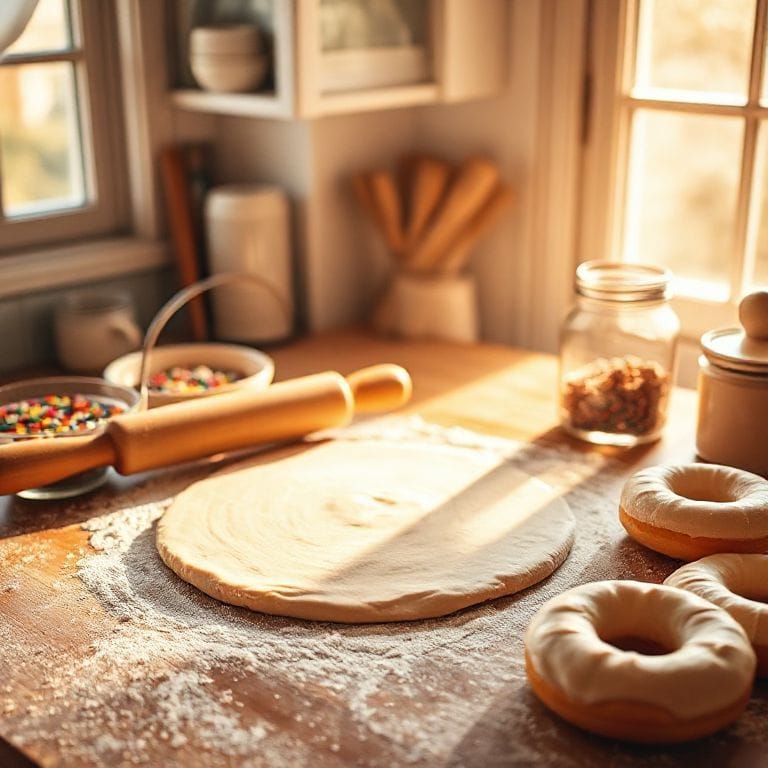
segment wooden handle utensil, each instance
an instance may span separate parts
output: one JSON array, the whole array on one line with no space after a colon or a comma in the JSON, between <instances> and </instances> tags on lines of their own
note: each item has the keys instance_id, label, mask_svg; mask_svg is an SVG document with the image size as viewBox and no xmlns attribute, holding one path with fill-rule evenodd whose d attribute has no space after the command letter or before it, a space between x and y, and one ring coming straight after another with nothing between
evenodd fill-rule
<instances>
[{"instance_id":1,"label":"wooden handle utensil","mask_svg":"<svg viewBox=\"0 0 768 768\"><path fill-rule=\"evenodd\" d=\"M383 170L370 172L367 176L369 190L385 241L391 252L398 257L402 254L404 245L402 205L395 181L391 173Z\"/></svg>"},{"instance_id":2,"label":"wooden handle utensil","mask_svg":"<svg viewBox=\"0 0 768 768\"><path fill-rule=\"evenodd\" d=\"M440 259L438 270L440 274L449 275L455 275L461 272L468 262L473 247L493 226L503 212L514 201L514 195L510 187L500 182L488 201L470 221L451 246Z\"/></svg>"},{"instance_id":3,"label":"wooden handle utensil","mask_svg":"<svg viewBox=\"0 0 768 768\"><path fill-rule=\"evenodd\" d=\"M195 240L195 232L192 207L182 153L180 147L170 146L163 149L160 155L160 166L168 214L168 221L180 282L183 287L193 284L200 278L198 263L198 246ZM193 338L198 341L204 341L207 337L207 324L205 306L201 298L195 297L189 304L188 310Z\"/></svg>"},{"instance_id":4,"label":"wooden handle utensil","mask_svg":"<svg viewBox=\"0 0 768 768\"><path fill-rule=\"evenodd\" d=\"M440 258L451 245L462 230L488 200L498 181L499 173L495 165L487 159L477 157L466 160L456 174L445 195L445 200L409 256L409 267L415 271L430 271L435 268Z\"/></svg>"},{"instance_id":5,"label":"wooden handle utensil","mask_svg":"<svg viewBox=\"0 0 768 768\"><path fill-rule=\"evenodd\" d=\"M410 198L408 222L405 233L405 249L411 248L418 240L437 208L447 187L451 172L450 164L438 159L429 157L418 157L413 162L413 166L410 176Z\"/></svg>"},{"instance_id":6,"label":"wooden handle utensil","mask_svg":"<svg viewBox=\"0 0 768 768\"><path fill-rule=\"evenodd\" d=\"M395 409L409 400L412 391L409 373L399 366L386 364L355 371L347 379L337 372L329 371L274 384L262 390L244 388L231 392L115 417L108 421L103 431L95 435L23 440L0 446L0 495L50 484L84 471L110 465L125 475L267 443L295 439L321 429L343 426L350 422L356 412L369 412Z\"/></svg>"}]
</instances>

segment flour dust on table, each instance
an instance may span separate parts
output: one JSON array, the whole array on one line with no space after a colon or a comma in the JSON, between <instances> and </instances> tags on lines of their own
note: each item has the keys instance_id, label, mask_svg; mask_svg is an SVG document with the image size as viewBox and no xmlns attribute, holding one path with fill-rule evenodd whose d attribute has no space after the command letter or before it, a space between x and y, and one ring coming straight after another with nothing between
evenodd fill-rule
<instances>
[{"instance_id":1,"label":"flour dust on table","mask_svg":"<svg viewBox=\"0 0 768 768\"><path fill-rule=\"evenodd\" d=\"M269 616L222 604L177 578L160 560L155 547L155 525L179 490L205 475L204 469L154 480L117 499L92 498L94 517L85 524L96 552L83 553L76 571L89 592L114 618L110 629L94 634L88 659L45 658L44 645L29 637L1 643L7 664L45 666L47 689L35 693L32 705L5 715L6 730L17 743L57 741L62 765L155 765L170 745L177 765L204 764L210 768L271 766L457 766L546 765L554 752L563 768L609 763L624 768L685 766L691 753L668 750L637 753L621 745L585 735L544 714L525 682L522 635L531 617L545 600L580 582L619 576L660 582L675 565L627 541L616 519L616 503L624 475L599 455L497 439L408 419L391 419L340 433L347 439L389 439L494 451L520 470L542 480L563 494L578 521L572 553L552 576L531 589L438 619L386 624L344 625ZM766 701L755 697L738 725L768 750ZM722 753L729 748L728 733L701 742L701 757Z\"/></svg>"}]
</instances>

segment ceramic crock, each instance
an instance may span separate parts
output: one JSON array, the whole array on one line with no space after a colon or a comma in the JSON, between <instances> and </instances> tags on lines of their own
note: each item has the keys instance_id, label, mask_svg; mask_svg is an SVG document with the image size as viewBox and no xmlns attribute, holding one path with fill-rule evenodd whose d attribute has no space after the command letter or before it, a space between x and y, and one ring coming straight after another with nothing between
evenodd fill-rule
<instances>
[{"instance_id":1,"label":"ceramic crock","mask_svg":"<svg viewBox=\"0 0 768 768\"><path fill-rule=\"evenodd\" d=\"M711 330L702 336L698 386L699 400L696 447L700 457L707 461L736 467L768 477L768 292L752 293L741 302L739 315L743 326Z\"/></svg>"}]
</instances>

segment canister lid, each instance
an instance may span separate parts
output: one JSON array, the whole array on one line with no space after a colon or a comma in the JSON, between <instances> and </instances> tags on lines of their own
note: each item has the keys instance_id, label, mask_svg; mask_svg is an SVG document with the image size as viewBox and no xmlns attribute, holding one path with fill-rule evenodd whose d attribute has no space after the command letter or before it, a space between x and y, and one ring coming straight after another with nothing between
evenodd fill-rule
<instances>
[{"instance_id":1,"label":"canister lid","mask_svg":"<svg viewBox=\"0 0 768 768\"><path fill-rule=\"evenodd\" d=\"M214 219L231 219L251 221L266 218L273 219L288 214L286 193L279 187L269 184L234 183L216 186L210 189L205 199L205 215Z\"/></svg>"},{"instance_id":2,"label":"canister lid","mask_svg":"<svg viewBox=\"0 0 768 768\"><path fill-rule=\"evenodd\" d=\"M713 330L706 333L701 337L701 344L703 352L712 363L721 367L739 371L768 375L768 343L752 340L747 336L742 328L734 327Z\"/></svg>"},{"instance_id":3,"label":"canister lid","mask_svg":"<svg viewBox=\"0 0 768 768\"><path fill-rule=\"evenodd\" d=\"M757 292L749 295L742 300L739 307L739 316L743 327L734 327L711 330L701 337L701 346L704 353L711 363L720 367L748 373L768 375L768 292Z\"/></svg>"}]
</instances>

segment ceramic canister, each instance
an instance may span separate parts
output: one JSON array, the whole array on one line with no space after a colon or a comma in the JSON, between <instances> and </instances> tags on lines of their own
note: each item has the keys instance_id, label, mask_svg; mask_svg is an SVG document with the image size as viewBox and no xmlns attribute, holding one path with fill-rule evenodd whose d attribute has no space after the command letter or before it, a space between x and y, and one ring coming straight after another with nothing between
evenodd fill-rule
<instances>
[{"instance_id":1,"label":"ceramic canister","mask_svg":"<svg viewBox=\"0 0 768 768\"><path fill-rule=\"evenodd\" d=\"M213 291L212 298L215 335L219 340L252 343L272 342L285 339L292 333L293 301L288 199L281 189L270 185L232 184L213 188L206 197L205 210L210 272L214 274L223 272L238 273L243 277L236 284L223 286Z\"/></svg>"},{"instance_id":2,"label":"ceramic canister","mask_svg":"<svg viewBox=\"0 0 768 768\"><path fill-rule=\"evenodd\" d=\"M741 311L743 328L738 327L712 330L702 335L699 377L699 402L697 432L697 453L703 460L736 467L768 477L768 338L762 338L762 332L750 324ZM761 312L768 321L768 312Z\"/></svg>"}]
</instances>

